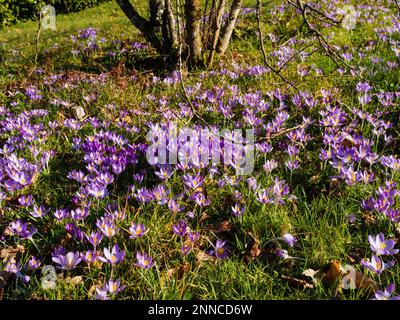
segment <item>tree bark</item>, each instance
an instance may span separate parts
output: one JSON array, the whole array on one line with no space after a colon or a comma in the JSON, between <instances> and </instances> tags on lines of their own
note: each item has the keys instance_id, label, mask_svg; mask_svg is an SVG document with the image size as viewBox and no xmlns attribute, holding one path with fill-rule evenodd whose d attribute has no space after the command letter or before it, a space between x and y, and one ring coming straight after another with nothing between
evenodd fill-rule
<instances>
[{"instance_id":1,"label":"tree bark","mask_svg":"<svg viewBox=\"0 0 400 320\"><path fill-rule=\"evenodd\" d=\"M163 5L162 0L148 0L149 4L150 18L150 23L154 25L155 26L161 27L161 21L162 17Z\"/></svg>"},{"instance_id":2,"label":"tree bark","mask_svg":"<svg viewBox=\"0 0 400 320\"><path fill-rule=\"evenodd\" d=\"M231 6L228 20L225 25L221 36L217 45L217 52L220 54L224 54L226 51L228 47L233 31L237 21L238 16L242 7L242 0L233 0L233 2Z\"/></svg>"},{"instance_id":3,"label":"tree bark","mask_svg":"<svg viewBox=\"0 0 400 320\"><path fill-rule=\"evenodd\" d=\"M143 34L146 39L158 52L164 54L165 52L166 54L162 39L154 31L155 26L144 18L139 14L128 0L116 0L118 4L124 13L129 19L134 26Z\"/></svg>"},{"instance_id":4,"label":"tree bark","mask_svg":"<svg viewBox=\"0 0 400 320\"><path fill-rule=\"evenodd\" d=\"M199 66L202 62L202 45L200 27L201 12L200 7L200 0L185 0L185 7L186 29L186 42L189 51L188 54L189 69L193 69L194 67Z\"/></svg>"},{"instance_id":5,"label":"tree bark","mask_svg":"<svg viewBox=\"0 0 400 320\"><path fill-rule=\"evenodd\" d=\"M217 44L220 38L220 34L222 22L225 6L225 0L219 0L217 4L216 11L216 13L213 20L211 25L212 35L211 46L208 61L208 65L212 65L214 56L216 50Z\"/></svg>"},{"instance_id":6,"label":"tree bark","mask_svg":"<svg viewBox=\"0 0 400 320\"><path fill-rule=\"evenodd\" d=\"M175 18L173 13L171 0L164 0L164 6L165 8L163 16L163 27L164 39L168 38L170 48L172 49L177 46L178 42L176 28Z\"/></svg>"}]
</instances>

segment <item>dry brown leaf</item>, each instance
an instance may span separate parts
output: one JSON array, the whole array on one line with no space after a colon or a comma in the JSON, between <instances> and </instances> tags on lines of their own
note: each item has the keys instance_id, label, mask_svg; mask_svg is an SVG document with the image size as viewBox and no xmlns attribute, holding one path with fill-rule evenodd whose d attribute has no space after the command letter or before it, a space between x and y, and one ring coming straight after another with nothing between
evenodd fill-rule
<instances>
[{"instance_id":1,"label":"dry brown leaf","mask_svg":"<svg viewBox=\"0 0 400 320\"><path fill-rule=\"evenodd\" d=\"M347 133L343 133L342 136L343 134L343 138L342 145L345 147L349 147L347 148L354 147L352 146L356 144L356 143L352 136L351 135Z\"/></svg>"},{"instance_id":2,"label":"dry brown leaf","mask_svg":"<svg viewBox=\"0 0 400 320\"><path fill-rule=\"evenodd\" d=\"M305 276L312 278L313 280L317 280L319 278L320 274L320 270L308 269L306 270L304 270L302 274Z\"/></svg>"},{"instance_id":3,"label":"dry brown leaf","mask_svg":"<svg viewBox=\"0 0 400 320\"><path fill-rule=\"evenodd\" d=\"M247 263L254 260L256 258L261 254L260 246L260 241L257 239L249 232L248 235L250 236L251 240L247 243L246 248L245 254L244 258L246 264Z\"/></svg>"},{"instance_id":4,"label":"dry brown leaf","mask_svg":"<svg viewBox=\"0 0 400 320\"><path fill-rule=\"evenodd\" d=\"M3 235L8 236L12 236L13 234L11 230L7 227L4 231L3 234Z\"/></svg>"},{"instance_id":5,"label":"dry brown leaf","mask_svg":"<svg viewBox=\"0 0 400 320\"><path fill-rule=\"evenodd\" d=\"M378 291L379 290L378 286L376 282L370 278L366 276L361 272L360 271L356 271L356 288L365 290L366 292L370 293L374 293Z\"/></svg>"},{"instance_id":6,"label":"dry brown leaf","mask_svg":"<svg viewBox=\"0 0 400 320\"><path fill-rule=\"evenodd\" d=\"M189 263L185 263L180 266L179 266L177 275L178 277L178 279L182 279L185 273L187 273L190 269L191 265Z\"/></svg>"},{"instance_id":7,"label":"dry brown leaf","mask_svg":"<svg viewBox=\"0 0 400 320\"><path fill-rule=\"evenodd\" d=\"M66 233L60 241L61 246L65 246L73 241L73 237L70 235L72 234Z\"/></svg>"},{"instance_id":8,"label":"dry brown leaf","mask_svg":"<svg viewBox=\"0 0 400 320\"><path fill-rule=\"evenodd\" d=\"M202 261L215 260L217 259L213 256L209 255L202 251L199 251L196 255L197 260Z\"/></svg>"},{"instance_id":9,"label":"dry brown leaf","mask_svg":"<svg viewBox=\"0 0 400 320\"><path fill-rule=\"evenodd\" d=\"M184 274L190 269L190 264L188 263L184 263L186 264L181 265L178 267L172 268L167 271L167 278L171 280L172 276L177 275L177 279L179 280L182 279Z\"/></svg>"},{"instance_id":10,"label":"dry brown leaf","mask_svg":"<svg viewBox=\"0 0 400 320\"><path fill-rule=\"evenodd\" d=\"M228 232L230 232L232 230L232 226L230 222L228 220L224 220L226 221L222 221L217 227L210 227L210 230L215 233Z\"/></svg>"},{"instance_id":11,"label":"dry brown leaf","mask_svg":"<svg viewBox=\"0 0 400 320\"><path fill-rule=\"evenodd\" d=\"M6 202L11 205L19 205L19 203L18 198L20 197L14 196L12 197L11 195L10 197L6 197L5 202Z\"/></svg>"},{"instance_id":12,"label":"dry brown leaf","mask_svg":"<svg viewBox=\"0 0 400 320\"><path fill-rule=\"evenodd\" d=\"M310 184L311 183L316 183L320 182L320 175L318 174L313 176L309 179Z\"/></svg>"},{"instance_id":13,"label":"dry brown leaf","mask_svg":"<svg viewBox=\"0 0 400 320\"><path fill-rule=\"evenodd\" d=\"M207 212L203 212L199 219L199 224L201 224L210 217L209 216L207 213Z\"/></svg>"},{"instance_id":14,"label":"dry brown leaf","mask_svg":"<svg viewBox=\"0 0 400 320\"><path fill-rule=\"evenodd\" d=\"M97 285L93 285L89 288L88 295L90 297L92 297L96 291L96 288L99 286Z\"/></svg>"},{"instance_id":15,"label":"dry brown leaf","mask_svg":"<svg viewBox=\"0 0 400 320\"><path fill-rule=\"evenodd\" d=\"M63 283L73 285L75 286L81 283L83 279L82 276L76 276L71 278L69 275L68 277L63 280Z\"/></svg>"},{"instance_id":16,"label":"dry brown leaf","mask_svg":"<svg viewBox=\"0 0 400 320\"><path fill-rule=\"evenodd\" d=\"M336 260L333 260L328 266L320 270L308 269L303 271L302 275L309 277L313 279L313 281L317 281L322 280L326 286L327 285L331 286L334 284L338 281L342 274L342 268L340 262Z\"/></svg>"},{"instance_id":17,"label":"dry brown leaf","mask_svg":"<svg viewBox=\"0 0 400 320\"><path fill-rule=\"evenodd\" d=\"M345 289L349 288L366 290L365 291L370 294L375 292L379 289L375 281L370 278L366 276L360 271L356 271L350 266L342 266L339 261L333 260L329 266L326 270L319 270L307 269L302 274L313 279L314 281L321 280L327 285L332 286L336 284L341 280L341 281L338 285L337 289ZM350 273L354 272L355 278L351 279L350 277L354 276Z\"/></svg>"},{"instance_id":18,"label":"dry brown leaf","mask_svg":"<svg viewBox=\"0 0 400 320\"><path fill-rule=\"evenodd\" d=\"M362 219L365 225L370 226L371 226L376 224L376 218L372 213L368 212L364 212L362 216Z\"/></svg>"},{"instance_id":19,"label":"dry brown leaf","mask_svg":"<svg viewBox=\"0 0 400 320\"><path fill-rule=\"evenodd\" d=\"M24 253L25 251L25 247L21 245L17 245L16 247L6 248L0 250L0 259L7 259L13 257L14 257L19 253Z\"/></svg>"},{"instance_id":20,"label":"dry brown leaf","mask_svg":"<svg viewBox=\"0 0 400 320\"><path fill-rule=\"evenodd\" d=\"M312 289L314 288L313 284L307 282L303 280L287 276L283 275L281 275L281 279L287 282L288 282L288 284L295 287L300 288L306 289L307 288Z\"/></svg>"},{"instance_id":21,"label":"dry brown leaf","mask_svg":"<svg viewBox=\"0 0 400 320\"><path fill-rule=\"evenodd\" d=\"M342 268L340 262L336 260L334 260L330 263L329 268L329 270L323 275L322 279L324 283L331 286L337 282L341 276L342 272Z\"/></svg>"},{"instance_id":22,"label":"dry brown leaf","mask_svg":"<svg viewBox=\"0 0 400 320\"><path fill-rule=\"evenodd\" d=\"M340 180L336 178L332 178L330 181L330 188L333 189L337 188L340 184Z\"/></svg>"}]
</instances>

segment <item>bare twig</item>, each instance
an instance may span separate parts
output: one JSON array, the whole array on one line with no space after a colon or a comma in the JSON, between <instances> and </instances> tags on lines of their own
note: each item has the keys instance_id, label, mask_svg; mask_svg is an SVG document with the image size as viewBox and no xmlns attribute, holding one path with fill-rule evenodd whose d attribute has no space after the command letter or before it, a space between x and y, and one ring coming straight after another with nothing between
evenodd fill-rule
<instances>
[{"instance_id":1,"label":"bare twig","mask_svg":"<svg viewBox=\"0 0 400 320\"><path fill-rule=\"evenodd\" d=\"M312 11L316 13L324 18L330 22L327 23L329 23L336 26L340 26L341 23L343 19L339 20L336 20L328 16L324 13L320 11L312 6L308 4L306 4L304 5Z\"/></svg>"},{"instance_id":2,"label":"bare twig","mask_svg":"<svg viewBox=\"0 0 400 320\"><path fill-rule=\"evenodd\" d=\"M259 37L260 45L263 57L264 64L272 71L288 84L292 87L298 91L299 90L292 82L288 80L276 69L268 62L267 55L265 49L264 43L263 36L261 21L261 13L262 5L261 0L257 0L257 12L256 17L257 15L257 21Z\"/></svg>"},{"instance_id":3,"label":"bare twig","mask_svg":"<svg viewBox=\"0 0 400 320\"><path fill-rule=\"evenodd\" d=\"M291 131L298 129L302 127L305 127L305 124L301 124L294 127L283 130L274 134L269 134L266 136L259 139L254 142L257 143L258 143L272 139L280 136Z\"/></svg>"},{"instance_id":4,"label":"bare twig","mask_svg":"<svg viewBox=\"0 0 400 320\"><path fill-rule=\"evenodd\" d=\"M341 64L348 68L348 69L353 71L360 79L367 81L364 77L360 74L341 57L338 53L336 48L329 43L321 33L321 32L316 29L310 22L308 18L308 14L307 9L311 8L308 4L304 4L302 0L296 0L296 3L290 0L288 0L288 3L300 10L304 22L307 26L310 31L315 35L322 48L324 49L326 54L341 68Z\"/></svg>"},{"instance_id":5,"label":"bare twig","mask_svg":"<svg viewBox=\"0 0 400 320\"><path fill-rule=\"evenodd\" d=\"M395 3L399 11L400 14L400 4L398 0L394 0Z\"/></svg>"},{"instance_id":6,"label":"bare twig","mask_svg":"<svg viewBox=\"0 0 400 320\"><path fill-rule=\"evenodd\" d=\"M38 29L36 35L36 43L34 61L34 65L28 74L21 83L21 86L23 86L31 76L35 70L36 70L38 57L40 49L39 44L40 37L41 31L42 17L42 13L40 10L39 14Z\"/></svg>"},{"instance_id":7,"label":"bare twig","mask_svg":"<svg viewBox=\"0 0 400 320\"><path fill-rule=\"evenodd\" d=\"M303 52L306 49L315 44L314 43L314 42L311 43L305 46L299 50L290 57L277 71L280 72L283 68L284 70L285 66L297 56ZM319 50L315 50L311 53L314 53L318 51Z\"/></svg>"}]
</instances>

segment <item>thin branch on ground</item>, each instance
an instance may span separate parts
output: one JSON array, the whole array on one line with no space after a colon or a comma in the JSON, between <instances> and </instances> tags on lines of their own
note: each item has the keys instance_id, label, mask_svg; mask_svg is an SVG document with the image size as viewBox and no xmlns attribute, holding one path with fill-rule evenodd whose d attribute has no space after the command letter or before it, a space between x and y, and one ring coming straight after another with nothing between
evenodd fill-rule
<instances>
[{"instance_id":1,"label":"thin branch on ground","mask_svg":"<svg viewBox=\"0 0 400 320\"><path fill-rule=\"evenodd\" d=\"M40 11L39 15L38 28L36 35L35 52L34 61L34 65L28 74L21 83L21 86L23 86L31 76L35 70L36 70L38 57L40 49L39 44L40 37L42 26L41 28L42 20L42 14Z\"/></svg>"}]
</instances>

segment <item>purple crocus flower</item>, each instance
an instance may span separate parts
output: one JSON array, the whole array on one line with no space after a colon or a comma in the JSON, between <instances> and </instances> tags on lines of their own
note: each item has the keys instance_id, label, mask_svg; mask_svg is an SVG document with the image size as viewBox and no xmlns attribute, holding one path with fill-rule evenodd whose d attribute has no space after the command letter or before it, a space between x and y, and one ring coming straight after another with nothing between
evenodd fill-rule
<instances>
[{"instance_id":1,"label":"purple crocus flower","mask_svg":"<svg viewBox=\"0 0 400 320\"><path fill-rule=\"evenodd\" d=\"M103 238L103 236L100 231L93 232L93 230L90 234L90 235L85 234L86 239L91 243L94 247L95 248L99 245Z\"/></svg>"},{"instance_id":2,"label":"purple crocus flower","mask_svg":"<svg viewBox=\"0 0 400 320\"><path fill-rule=\"evenodd\" d=\"M117 294L122 291L125 287L125 285L122 285L121 287L120 281L119 279L115 280L110 279L107 286L108 286L108 292L111 294Z\"/></svg>"},{"instance_id":3,"label":"purple crocus flower","mask_svg":"<svg viewBox=\"0 0 400 320\"><path fill-rule=\"evenodd\" d=\"M4 267L4 270L10 273L16 274L20 273L20 272L22 268L21 264L14 259L16 258L10 258L7 262Z\"/></svg>"},{"instance_id":4,"label":"purple crocus flower","mask_svg":"<svg viewBox=\"0 0 400 320\"><path fill-rule=\"evenodd\" d=\"M373 89L369 84L368 82L358 82L356 86L356 90L361 93L366 93L370 91L372 89Z\"/></svg>"},{"instance_id":5,"label":"purple crocus flower","mask_svg":"<svg viewBox=\"0 0 400 320\"><path fill-rule=\"evenodd\" d=\"M248 185L249 189L250 190L254 191L257 190L258 186L257 185L257 180L253 177L249 177L251 178L247 178L246 181Z\"/></svg>"},{"instance_id":6,"label":"purple crocus flower","mask_svg":"<svg viewBox=\"0 0 400 320\"><path fill-rule=\"evenodd\" d=\"M56 209L54 215L55 219L60 222L61 221L68 217L69 212L68 209Z\"/></svg>"},{"instance_id":7,"label":"purple crocus flower","mask_svg":"<svg viewBox=\"0 0 400 320\"><path fill-rule=\"evenodd\" d=\"M385 237L383 233L379 233L375 238L371 235L369 235L368 239L370 244L371 250L375 252L378 255L392 255L396 254L400 250L396 249L393 249L395 244L396 244L394 240L391 239L385 240Z\"/></svg>"},{"instance_id":8,"label":"purple crocus flower","mask_svg":"<svg viewBox=\"0 0 400 320\"><path fill-rule=\"evenodd\" d=\"M97 286L96 289L96 299L99 300L109 300L108 296L108 284L106 284L102 287Z\"/></svg>"},{"instance_id":9,"label":"purple crocus flower","mask_svg":"<svg viewBox=\"0 0 400 320\"><path fill-rule=\"evenodd\" d=\"M235 217L239 217L242 216L245 211L246 207L244 205L242 208L237 204L235 204L235 205L231 207L232 213Z\"/></svg>"},{"instance_id":10,"label":"purple crocus flower","mask_svg":"<svg viewBox=\"0 0 400 320\"><path fill-rule=\"evenodd\" d=\"M197 204L198 205L201 207L208 206L210 203L210 199L207 199L203 193L197 192L193 197L193 198Z\"/></svg>"},{"instance_id":11,"label":"purple crocus flower","mask_svg":"<svg viewBox=\"0 0 400 320\"><path fill-rule=\"evenodd\" d=\"M89 215L89 209L85 207L86 208L78 208L71 210L70 214L72 219L76 221L83 220Z\"/></svg>"},{"instance_id":12,"label":"purple crocus flower","mask_svg":"<svg viewBox=\"0 0 400 320\"><path fill-rule=\"evenodd\" d=\"M80 241L83 239L84 235L81 229L73 223L67 223L65 227L67 233L71 235L76 238L76 239Z\"/></svg>"},{"instance_id":13,"label":"purple crocus flower","mask_svg":"<svg viewBox=\"0 0 400 320\"><path fill-rule=\"evenodd\" d=\"M256 196L257 201L263 204L267 204L272 202L273 200L270 194L269 190L261 189L257 194L257 198Z\"/></svg>"},{"instance_id":14,"label":"purple crocus flower","mask_svg":"<svg viewBox=\"0 0 400 320\"><path fill-rule=\"evenodd\" d=\"M21 273L22 266L21 266L20 262L18 262L14 259L16 258L12 258L8 260L4 267L4 270L8 272L13 273L15 274L17 278L22 280L24 284L26 284L30 281L30 277Z\"/></svg>"},{"instance_id":15,"label":"purple crocus flower","mask_svg":"<svg viewBox=\"0 0 400 320\"><path fill-rule=\"evenodd\" d=\"M354 214L350 214L345 217L348 219L348 220L350 224L354 224L355 223L357 219L355 215Z\"/></svg>"},{"instance_id":16,"label":"purple crocus flower","mask_svg":"<svg viewBox=\"0 0 400 320\"><path fill-rule=\"evenodd\" d=\"M297 240L294 236L288 233L287 233L282 236L283 237L278 238L278 240L280 240L285 241L288 245L292 247L296 244Z\"/></svg>"},{"instance_id":17,"label":"purple crocus flower","mask_svg":"<svg viewBox=\"0 0 400 320\"><path fill-rule=\"evenodd\" d=\"M215 247L215 252L214 250L215 257L219 258L220 259L225 259L228 255L228 251L226 247L227 241L227 240L218 239L216 242Z\"/></svg>"},{"instance_id":18,"label":"purple crocus flower","mask_svg":"<svg viewBox=\"0 0 400 320\"><path fill-rule=\"evenodd\" d=\"M12 179L13 180L18 183L22 186L26 186L32 183L32 175L31 175L27 172L23 171L21 172L17 172L13 173L11 177Z\"/></svg>"},{"instance_id":19,"label":"purple crocus flower","mask_svg":"<svg viewBox=\"0 0 400 320\"><path fill-rule=\"evenodd\" d=\"M170 194L170 189L166 190L164 186L162 185L158 185L160 186L155 187L152 191L154 197L157 201L158 204L164 204L168 203L169 198L168 197L169 192Z\"/></svg>"},{"instance_id":20,"label":"purple crocus flower","mask_svg":"<svg viewBox=\"0 0 400 320\"><path fill-rule=\"evenodd\" d=\"M161 166L159 170L154 173L161 179L165 180L169 178L174 172L171 166Z\"/></svg>"},{"instance_id":21,"label":"purple crocus flower","mask_svg":"<svg viewBox=\"0 0 400 320\"><path fill-rule=\"evenodd\" d=\"M185 256L190 253L191 249L191 247L189 246L184 245L181 247L181 251L184 256Z\"/></svg>"},{"instance_id":22,"label":"purple crocus flower","mask_svg":"<svg viewBox=\"0 0 400 320\"><path fill-rule=\"evenodd\" d=\"M188 238L191 242L195 243L200 237L200 233L197 231L189 231L188 234Z\"/></svg>"},{"instance_id":23,"label":"purple crocus flower","mask_svg":"<svg viewBox=\"0 0 400 320\"><path fill-rule=\"evenodd\" d=\"M28 268L32 270L35 270L39 268L41 264L40 260L34 256L33 256L29 259L28 264Z\"/></svg>"},{"instance_id":24,"label":"purple crocus flower","mask_svg":"<svg viewBox=\"0 0 400 320\"><path fill-rule=\"evenodd\" d=\"M136 253L137 263L134 264L137 266L146 269L148 269L153 266L153 264L152 257L147 255L147 253L143 253L138 252Z\"/></svg>"},{"instance_id":25,"label":"purple crocus flower","mask_svg":"<svg viewBox=\"0 0 400 320\"><path fill-rule=\"evenodd\" d=\"M60 254L52 257L52 260L56 263L60 265L59 269L66 270L70 270L75 269L76 266L81 262L80 253L78 252L68 252L68 253L64 255Z\"/></svg>"},{"instance_id":26,"label":"purple crocus flower","mask_svg":"<svg viewBox=\"0 0 400 320\"><path fill-rule=\"evenodd\" d=\"M175 199L170 199L168 203L168 207L173 213L177 213L182 211L185 207L180 205Z\"/></svg>"},{"instance_id":27,"label":"purple crocus flower","mask_svg":"<svg viewBox=\"0 0 400 320\"><path fill-rule=\"evenodd\" d=\"M380 290L375 293L375 297L371 300L400 300L400 296L392 296L393 293L395 289L395 285L394 284L390 284L390 285L386 287L384 291Z\"/></svg>"},{"instance_id":28,"label":"purple crocus flower","mask_svg":"<svg viewBox=\"0 0 400 320\"><path fill-rule=\"evenodd\" d=\"M125 250L119 250L118 244L115 244L112 249L111 252L108 248L104 248L103 253L104 251L104 257L100 256L97 258L101 261L107 263L113 264L117 264L123 261L125 257Z\"/></svg>"},{"instance_id":29,"label":"purple crocus flower","mask_svg":"<svg viewBox=\"0 0 400 320\"><path fill-rule=\"evenodd\" d=\"M203 185L204 180L205 179L200 176L200 173L197 173L197 174L193 176L188 174L183 175L183 177L182 178L184 183L188 188L195 189Z\"/></svg>"},{"instance_id":30,"label":"purple crocus flower","mask_svg":"<svg viewBox=\"0 0 400 320\"><path fill-rule=\"evenodd\" d=\"M24 222L19 219L10 223L9 230L14 234L18 236L23 239L32 239L32 237L36 232L37 234L37 230L35 227L31 226L26 222Z\"/></svg>"},{"instance_id":31,"label":"purple crocus flower","mask_svg":"<svg viewBox=\"0 0 400 320\"><path fill-rule=\"evenodd\" d=\"M23 195L18 198L18 201L20 205L26 207L32 205L33 201L33 199L32 195Z\"/></svg>"},{"instance_id":32,"label":"purple crocus flower","mask_svg":"<svg viewBox=\"0 0 400 320\"><path fill-rule=\"evenodd\" d=\"M34 206L33 211L34 212L30 212L31 215L36 218L43 218L50 210L51 209L46 209L42 204L40 207Z\"/></svg>"},{"instance_id":33,"label":"purple crocus flower","mask_svg":"<svg viewBox=\"0 0 400 320\"><path fill-rule=\"evenodd\" d=\"M97 221L96 225L99 229L106 237L111 238L117 233L119 229L115 224L113 220L103 217L98 220Z\"/></svg>"},{"instance_id":34,"label":"purple crocus flower","mask_svg":"<svg viewBox=\"0 0 400 320\"><path fill-rule=\"evenodd\" d=\"M395 262L394 260L385 263L378 257L380 256L373 255L370 261L366 259L363 259L361 262L362 265L377 274L381 274L384 270L394 266Z\"/></svg>"},{"instance_id":35,"label":"purple crocus flower","mask_svg":"<svg viewBox=\"0 0 400 320\"><path fill-rule=\"evenodd\" d=\"M107 196L108 195L108 191L105 185L104 185L100 183L93 183L88 186L88 194L92 195L94 198L101 199Z\"/></svg>"},{"instance_id":36,"label":"purple crocus flower","mask_svg":"<svg viewBox=\"0 0 400 320\"><path fill-rule=\"evenodd\" d=\"M81 257L83 261L89 264L93 263L93 262L97 261L98 257L98 256L97 252L91 251L93 250L89 250L84 253L81 253Z\"/></svg>"},{"instance_id":37,"label":"purple crocus flower","mask_svg":"<svg viewBox=\"0 0 400 320\"><path fill-rule=\"evenodd\" d=\"M187 231L187 223L183 220L179 220L177 225L173 225L172 229L175 234L180 237L181 237L185 235Z\"/></svg>"},{"instance_id":38,"label":"purple crocus flower","mask_svg":"<svg viewBox=\"0 0 400 320\"><path fill-rule=\"evenodd\" d=\"M287 250L282 249L278 249L277 251L276 249L276 253L278 256L279 257L283 259L287 259L290 258L290 255L289 255Z\"/></svg>"},{"instance_id":39,"label":"purple crocus flower","mask_svg":"<svg viewBox=\"0 0 400 320\"><path fill-rule=\"evenodd\" d=\"M60 246L59 246L55 248L54 249L52 253L51 252L52 257L57 257L61 255L65 255L66 253L66 251L64 247Z\"/></svg>"},{"instance_id":40,"label":"purple crocus flower","mask_svg":"<svg viewBox=\"0 0 400 320\"><path fill-rule=\"evenodd\" d=\"M136 224L132 222L131 227L130 225L129 232L131 233L130 237L131 239L135 239L141 237L143 237L145 233L149 232L148 231L143 224Z\"/></svg>"}]
</instances>

